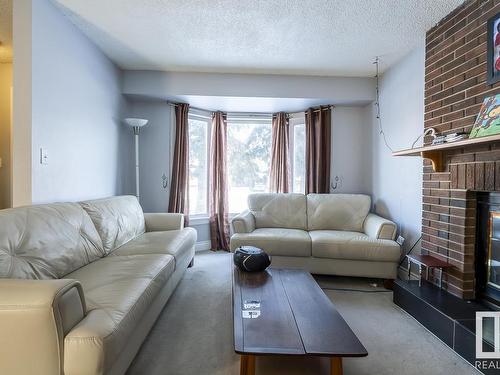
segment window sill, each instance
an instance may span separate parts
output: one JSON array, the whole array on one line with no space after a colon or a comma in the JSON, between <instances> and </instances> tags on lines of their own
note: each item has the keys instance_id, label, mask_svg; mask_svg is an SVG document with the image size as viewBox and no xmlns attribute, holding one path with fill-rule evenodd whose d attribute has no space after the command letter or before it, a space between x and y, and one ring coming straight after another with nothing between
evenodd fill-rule
<instances>
[{"instance_id":1,"label":"window sill","mask_svg":"<svg viewBox=\"0 0 500 375\"><path fill-rule=\"evenodd\" d=\"M189 226L195 226L200 225L209 224L209 217L207 216L195 215L197 216L190 216L189 219ZM229 222L230 221L231 222L234 217L238 215L237 213L232 213L228 215Z\"/></svg>"},{"instance_id":2,"label":"window sill","mask_svg":"<svg viewBox=\"0 0 500 375\"><path fill-rule=\"evenodd\" d=\"M209 217L207 216L200 216L196 215L198 216L190 216L189 219L189 226L193 226L207 224L209 223Z\"/></svg>"}]
</instances>

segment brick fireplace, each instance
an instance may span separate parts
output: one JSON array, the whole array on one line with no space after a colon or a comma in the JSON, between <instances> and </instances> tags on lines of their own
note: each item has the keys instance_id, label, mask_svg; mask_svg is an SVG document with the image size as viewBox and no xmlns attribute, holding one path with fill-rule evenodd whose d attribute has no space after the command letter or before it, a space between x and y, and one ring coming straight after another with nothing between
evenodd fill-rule
<instances>
[{"instance_id":1,"label":"brick fireplace","mask_svg":"<svg viewBox=\"0 0 500 375\"><path fill-rule=\"evenodd\" d=\"M454 265L443 277L443 288L454 295L468 300L476 297L476 276L475 259L477 198L479 193L500 191L500 143L492 143L487 145L471 146L447 151L444 156L445 172L434 172L430 160L423 160L422 253L429 254L448 261ZM486 83L486 58L487 20L500 11L500 0L468 0L429 31L426 36L425 84L425 109L424 128L434 127L438 132L449 133L460 131L470 131L485 97L500 93L500 82L492 86ZM434 277L431 272L429 281L434 282ZM425 144L429 144L431 139L426 137Z\"/></svg>"}]
</instances>

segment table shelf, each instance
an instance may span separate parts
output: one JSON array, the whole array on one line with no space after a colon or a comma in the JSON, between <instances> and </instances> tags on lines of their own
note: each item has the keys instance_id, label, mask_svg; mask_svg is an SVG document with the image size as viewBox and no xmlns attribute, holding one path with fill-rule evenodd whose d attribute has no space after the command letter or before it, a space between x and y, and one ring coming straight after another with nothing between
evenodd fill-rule
<instances>
[{"instance_id":1,"label":"table shelf","mask_svg":"<svg viewBox=\"0 0 500 375\"><path fill-rule=\"evenodd\" d=\"M435 172L443 172L445 168L443 155L446 151L461 148L477 145L487 144L499 142L500 144L500 134L489 136L462 140L460 141L445 143L437 145L431 145L415 148L396 151L391 154L394 156L420 156L423 158L431 160L433 168Z\"/></svg>"}]
</instances>

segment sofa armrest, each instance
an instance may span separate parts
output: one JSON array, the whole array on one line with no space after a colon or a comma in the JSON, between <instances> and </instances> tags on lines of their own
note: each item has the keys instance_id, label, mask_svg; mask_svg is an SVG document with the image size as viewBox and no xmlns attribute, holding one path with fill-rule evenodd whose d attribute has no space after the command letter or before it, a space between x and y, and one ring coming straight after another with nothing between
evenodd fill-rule
<instances>
[{"instance_id":1,"label":"sofa armrest","mask_svg":"<svg viewBox=\"0 0 500 375\"><path fill-rule=\"evenodd\" d=\"M383 239L394 240L396 233L397 227L395 223L389 220L372 213L369 213L364 222L364 233L373 238L379 239Z\"/></svg>"},{"instance_id":2,"label":"sofa armrest","mask_svg":"<svg viewBox=\"0 0 500 375\"><path fill-rule=\"evenodd\" d=\"M84 318L86 311L85 301L80 283L74 280L32 280L2 279L0 283L0 351L1 355L0 366L0 374L35 374L46 375L63 373L63 360L64 338L67 333Z\"/></svg>"},{"instance_id":3,"label":"sofa armrest","mask_svg":"<svg viewBox=\"0 0 500 375\"><path fill-rule=\"evenodd\" d=\"M234 233L252 233L255 229L255 219L253 215L249 210L246 210L236 216L232 220L232 224Z\"/></svg>"},{"instance_id":4,"label":"sofa armrest","mask_svg":"<svg viewBox=\"0 0 500 375\"><path fill-rule=\"evenodd\" d=\"M179 213L144 213L145 220L146 232L163 231L176 230L180 230L184 228L184 215Z\"/></svg>"}]
</instances>

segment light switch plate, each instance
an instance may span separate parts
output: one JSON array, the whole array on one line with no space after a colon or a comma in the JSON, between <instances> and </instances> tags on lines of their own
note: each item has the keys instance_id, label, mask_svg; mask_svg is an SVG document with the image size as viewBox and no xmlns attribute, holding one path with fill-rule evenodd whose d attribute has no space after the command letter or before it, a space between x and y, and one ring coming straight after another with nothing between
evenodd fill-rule
<instances>
[{"instance_id":1,"label":"light switch plate","mask_svg":"<svg viewBox=\"0 0 500 375\"><path fill-rule=\"evenodd\" d=\"M49 161L49 157L48 152L46 149L42 148L40 148L40 164L45 165L47 165Z\"/></svg>"}]
</instances>

